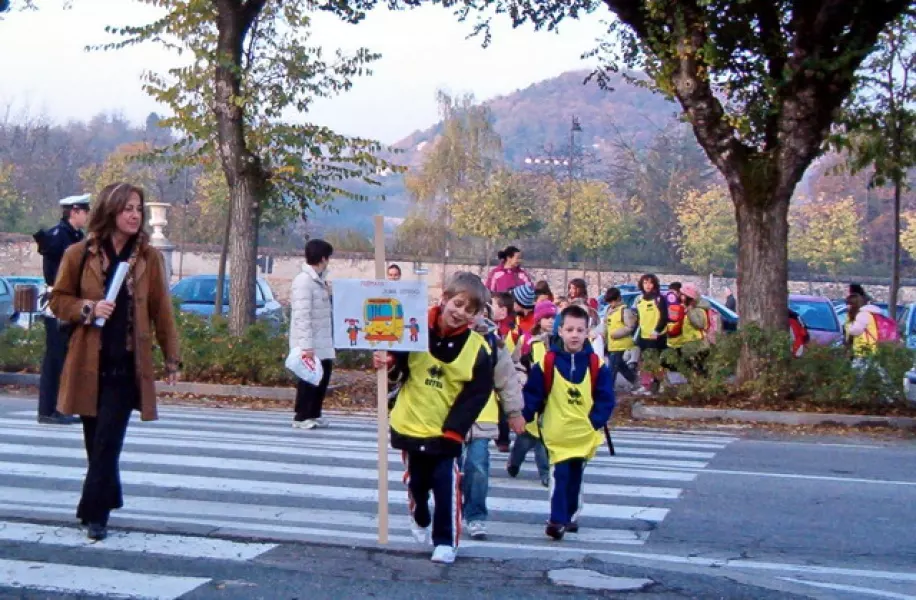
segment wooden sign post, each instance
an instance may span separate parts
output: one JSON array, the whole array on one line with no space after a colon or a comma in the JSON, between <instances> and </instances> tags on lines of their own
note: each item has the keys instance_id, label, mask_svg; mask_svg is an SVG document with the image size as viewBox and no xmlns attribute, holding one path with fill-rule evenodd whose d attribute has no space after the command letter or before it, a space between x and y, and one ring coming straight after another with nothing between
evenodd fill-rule
<instances>
[{"instance_id":1,"label":"wooden sign post","mask_svg":"<svg viewBox=\"0 0 916 600\"><path fill-rule=\"evenodd\" d=\"M384 367L377 370L377 415L378 467L378 544L383 545L388 544L388 527L389 513L388 490L388 384L387 371ZM375 231L375 274L377 279L382 280L386 279L386 268L384 222L382 215L376 215L374 219ZM387 356L387 352L382 352L383 356Z\"/></svg>"}]
</instances>

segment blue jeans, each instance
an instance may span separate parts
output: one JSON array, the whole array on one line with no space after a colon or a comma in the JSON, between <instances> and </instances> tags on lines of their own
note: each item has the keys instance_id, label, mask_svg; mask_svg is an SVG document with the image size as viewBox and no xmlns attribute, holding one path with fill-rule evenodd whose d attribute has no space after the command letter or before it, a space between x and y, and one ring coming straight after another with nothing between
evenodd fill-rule
<instances>
[{"instance_id":1,"label":"blue jeans","mask_svg":"<svg viewBox=\"0 0 916 600\"><path fill-rule=\"evenodd\" d=\"M529 451L534 449L535 455L535 460L541 481L547 481L549 477L549 469L548 458L545 446L540 439L532 435L526 431L516 437L515 441L511 449L509 460L509 465L516 467L521 467Z\"/></svg>"},{"instance_id":2,"label":"blue jeans","mask_svg":"<svg viewBox=\"0 0 916 600\"><path fill-rule=\"evenodd\" d=\"M612 351L608 353L612 384L616 386L617 376L618 373L624 377L631 385L637 385L637 376L623 358L626 351Z\"/></svg>"},{"instance_id":3,"label":"blue jeans","mask_svg":"<svg viewBox=\"0 0 916 600\"><path fill-rule=\"evenodd\" d=\"M490 440L486 438L474 439L465 445L462 468L463 516L468 523L475 521L486 521L488 514L486 503L488 494L490 457L489 446Z\"/></svg>"}]
</instances>

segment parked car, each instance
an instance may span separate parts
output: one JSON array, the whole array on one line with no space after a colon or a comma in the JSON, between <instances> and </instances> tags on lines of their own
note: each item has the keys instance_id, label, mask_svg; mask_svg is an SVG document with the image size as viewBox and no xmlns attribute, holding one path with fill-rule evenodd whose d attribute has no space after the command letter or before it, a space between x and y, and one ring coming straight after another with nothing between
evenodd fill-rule
<instances>
[{"instance_id":1,"label":"parked car","mask_svg":"<svg viewBox=\"0 0 916 600\"><path fill-rule=\"evenodd\" d=\"M47 299L45 295L47 291L48 287L43 277L25 276L5 276L4 278L13 290L14 295L16 286L21 285L31 285L36 287L38 291L38 304L37 309L34 313L21 312L16 314L16 318L13 322L19 326L25 328L29 326L30 322L34 324L41 318L42 313L47 305Z\"/></svg>"},{"instance_id":2,"label":"parked car","mask_svg":"<svg viewBox=\"0 0 916 600\"><path fill-rule=\"evenodd\" d=\"M187 277L174 284L171 289L172 296L180 301L180 310L209 317L214 313L217 281L217 275L197 275ZM258 278L256 284L256 319L270 324L279 328L285 321L283 309L266 280ZM229 295L229 277L224 281L223 296L223 314L228 313Z\"/></svg>"},{"instance_id":3,"label":"parked car","mask_svg":"<svg viewBox=\"0 0 916 600\"><path fill-rule=\"evenodd\" d=\"M832 301L825 297L796 294L790 294L788 301L789 308L797 312L808 329L812 342L821 345L829 345L841 343L843 338L842 323Z\"/></svg>"},{"instance_id":4,"label":"parked car","mask_svg":"<svg viewBox=\"0 0 916 600\"><path fill-rule=\"evenodd\" d=\"M903 310L898 312L898 327L901 335L901 339L909 349L916 349L916 303L912 303L903 307Z\"/></svg>"},{"instance_id":5,"label":"parked car","mask_svg":"<svg viewBox=\"0 0 916 600\"><path fill-rule=\"evenodd\" d=\"M0 330L4 329L13 321L14 315L14 302L13 287L7 282L5 278L0 278Z\"/></svg>"}]
</instances>

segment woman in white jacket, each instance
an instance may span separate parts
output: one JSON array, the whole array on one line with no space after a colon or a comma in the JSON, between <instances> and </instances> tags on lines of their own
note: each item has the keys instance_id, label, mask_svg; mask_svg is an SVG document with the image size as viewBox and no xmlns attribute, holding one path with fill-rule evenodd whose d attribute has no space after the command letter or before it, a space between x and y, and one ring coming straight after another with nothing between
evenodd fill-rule
<instances>
[{"instance_id":1,"label":"woman in white jacket","mask_svg":"<svg viewBox=\"0 0 916 600\"><path fill-rule=\"evenodd\" d=\"M298 380L293 427L307 429L328 426L328 422L321 417L323 400L326 394L335 356L332 335L332 313L330 288L326 279L329 261L333 251L332 245L323 240L315 239L308 242L305 248L306 262L292 284L291 296L290 349L300 347L303 359L319 360L323 370L323 377L317 386Z\"/></svg>"}]
</instances>

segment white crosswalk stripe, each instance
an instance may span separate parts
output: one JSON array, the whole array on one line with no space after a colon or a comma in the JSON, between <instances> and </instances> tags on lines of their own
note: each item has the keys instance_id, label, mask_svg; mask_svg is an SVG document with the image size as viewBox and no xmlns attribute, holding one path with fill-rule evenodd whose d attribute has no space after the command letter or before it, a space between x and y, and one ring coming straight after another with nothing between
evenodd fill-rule
<instances>
[{"instance_id":1,"label":"white crosswalk stripe","mask_svg":"<svg viewBox=\"0 0 916 600\"><path fill-rule=\"evenodd\" d=\"M0 542L61 546L95 552L117 552L240 561L254 559L276 545L226 539L338 543L373 547L377 534L377 483L375 423L371 417L331 415L331 429L304 431L291 429L288 413L165 407L158 423L131 422L121 463L126 508L112 514L110 538L91 545L72 524L85 467L81 427L52 427L35 425L33 412L9 412L0 417ZM727 435L635 429L614 431L617 456L611 458L604 448L586 469L585 502L580 533L567 536L562 553L606 552L610 547L644 545L652 529L666 517L683 490L717 453L736 438ZM530 456L517 479L509 478L504 469L506 456L492 450L487 542L461 544L472 549L499 549L504 555L529 556L531 551L556 551L542 531L549 508L547 493L538 480ZM114 594L127 597L175 598L209 581L205 578L143 574L131 582L131 573L109 569L0 559L0 587L26 588L77 594ZM393 546L412 549L399 451L389 451L390 540Z\"/></svg>"}]
</instances>

